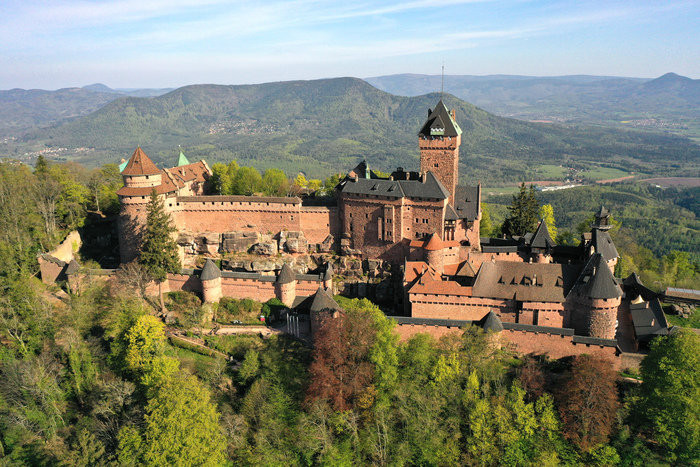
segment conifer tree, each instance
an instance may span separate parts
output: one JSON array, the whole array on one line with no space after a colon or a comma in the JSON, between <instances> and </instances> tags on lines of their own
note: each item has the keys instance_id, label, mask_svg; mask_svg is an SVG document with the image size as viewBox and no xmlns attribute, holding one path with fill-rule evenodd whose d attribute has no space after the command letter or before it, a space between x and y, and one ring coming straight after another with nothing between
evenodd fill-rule
<instances>
[{"instance_id":1,"label":"conifer tree","mask_svg":"<svg viewBox=\"0 0 700 467\"><path fill-rule=\"evenodd\" d=\"M521 236L528 232L534 232L537 225L539 208L539 203L535 195L534 185L530 185L528 190L523 182L520 187L518 195L513 195L513 202L508 208L510 215L504 222L503 227L503 233L512 236Z\"/></svg>"},{"instance_id":2,"label":"conifer tree","mask_svg":"<svg viewBox=\"0 0 700 467\"><path fill-rule=\"evenodd\" d=\"M162 284L167 278L167 273L177 273L181 268L176 240L170 235L178 230L173 226L170 215L165 210L163 201L154 189L151 194L151 198L147 207L147 219L139 261L149 273L153 279L159 283L159 292L162 310L164 307L162 292Z\"/></svg>"}]
</instances>

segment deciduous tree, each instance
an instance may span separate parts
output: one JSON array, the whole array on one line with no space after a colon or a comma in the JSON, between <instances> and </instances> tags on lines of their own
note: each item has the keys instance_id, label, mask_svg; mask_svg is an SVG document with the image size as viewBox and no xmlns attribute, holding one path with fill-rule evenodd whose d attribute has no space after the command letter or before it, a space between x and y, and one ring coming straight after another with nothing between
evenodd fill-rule
<instances>
[{"instance_id":1,"label":"deciduous tree","mask_svg":"<svg viewBox=\"0 0 700 467\"><path fill-rule=\"evenodd\" d=\"M617 376L609 361L585 354L575 358L571 369L565 377L555 394L562 422L564 437L570 440L582 451L586 452L596 445L607 442L609 436L613 429L620 404L616 384Z\"/></svg>"},{"instance_id":2,"label":"deciduous tree","mask_svg":"<svg viewBox=\"0 0 700 467\"><path fill-rule=\"evenodd\" d=\"M638 415L642 429L649 429L658 443L672 455L682 465L696 465L700 460L700 337L691 331L683 329L671 335L658 337L652 341L650 354L641 363L642 382L639 400L636 402L633 413Z\"/></svg>"}]
</instances>

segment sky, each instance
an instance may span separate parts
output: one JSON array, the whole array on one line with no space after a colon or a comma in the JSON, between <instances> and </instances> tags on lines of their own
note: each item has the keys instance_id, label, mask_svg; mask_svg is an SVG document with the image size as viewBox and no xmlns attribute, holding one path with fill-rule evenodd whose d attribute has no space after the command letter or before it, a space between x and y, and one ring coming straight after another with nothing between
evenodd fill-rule
<instances>
[{"instance_id":1,"label":"sky","mask_svg":"<svg viewBox=\"0 0 700 467\"><path fill-rule=\"evenodd\" d=\"M536 76L556 76L576 74L654 78L670 72L700 80L700 0L588 0L584 1L462 0L385 1L287 0L232 1L216 0L0 0L0 89L55 89L101 83L113 88L162 88L196 84L241 84L350 76L362 78L401 73L440 75L443 64L447 75L475 75L508 74Z\"/></svg>"}]
</instances>

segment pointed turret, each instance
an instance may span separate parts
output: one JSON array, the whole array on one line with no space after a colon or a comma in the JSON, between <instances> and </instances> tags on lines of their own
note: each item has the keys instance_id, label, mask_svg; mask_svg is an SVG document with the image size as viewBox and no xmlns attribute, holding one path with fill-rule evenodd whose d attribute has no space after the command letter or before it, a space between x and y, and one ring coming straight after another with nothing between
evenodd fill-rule
<instances>
[{"instance_id":1,"label":"pointed turret","mask_svg":"<svg viewBox=\"0 0 700 467\"><path fill-rule=\"evenodd\" d=\"M491 311L481 320L480 324L482 328L485 332L489 332L498 333L502 332L504 328L502 322L498 316L492 311Z\"/></svg>"},{"instance_id":2,"label":"pointed turret","mask_svg":"<svg viewBox=\"0 0 700 467\"><path fill-rule=\"evenodd\" d=\"M292 307L296 297L296 275L289 265L288 263L284 263L280 272L276 279L274 284L276 297L282 301L287 307Z\"/></svg>"},{"instance_id":3,"label":"pointed turret","mask_svg":"<svg viewBox=\"0 0 700 467\"><path fill-rule=\"evenodd\" d=\"M153 175L160 174L161 171L157 168L153 162L139 146L137 148L129 160L126 166L122 172L122 175L138 176L143 175Z\"/></svg>"},{"instance_id":4,"label":"pointed turret","mask_svg":"<svg viewBox=\"0 0 700 467\"><path fill-rule=\"evenodd\" d=\"M216 279L221 277L221 271L212 260L208 258L205 263L200 278L203 281L211 280Z\"/></svg>"},{"instance_id":5,"label":"pointed turret","mask_svg":"<svg viewBox=\"0 0 700 467\"><path fill-rule=\"evenodd\" d=\"M205 303L215 303L219 301L222 295L221 284L221 278L222 276L221 271L212 260L208 258L206 261L201 273L200 278L202 285L202 290L203 298Z\"/></svg>"},{"instance_id":6,"label":"pointed turret","mask_svg":"<svg viewBox=\"0 0 700 467\"><path fill-rule=\"evenodd\" d=\"M180 146L179 148L179 157L177 165L177 167L185 166L190 164L189 160L187 159L182 150Z\"/></svg>"}]
</instances>

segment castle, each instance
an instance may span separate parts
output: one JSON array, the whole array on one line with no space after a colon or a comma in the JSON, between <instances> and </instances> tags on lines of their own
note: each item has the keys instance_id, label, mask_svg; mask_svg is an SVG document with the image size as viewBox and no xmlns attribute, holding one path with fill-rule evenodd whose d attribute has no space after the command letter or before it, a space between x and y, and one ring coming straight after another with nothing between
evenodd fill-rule
<instances>
[{"instance_id":1,"label":"castle","mask_svg":"<svg viewBox=\"0 0 700 467\"><path fill-rule=\"evenodd\" d=\"M153 189L162 197L179 233L181 253L216 254L264 247L269 254L335 251L345 256L376 259L404 266L404 317L396 317L404 335L427 330L436 334L468 322L497 321L514 342L525 342L537 333L544 348L553 346L542 335L555 336L568 346L598 347L608 353L619 354L616 338L618 316L623 292L612 274L619 255L609 235L609 212L601 207L589 233L583 235L580 246L558 246L551 237L543 221L533 233L514 239L480 238L481 186L458 186L459 150L462 132L452 112L440 100L418 132L421 171L413 172L399 168L384 178L362 162L345 176L335 189L335 199L327 204L297 197L220 196L206 194L211 170L204 160L191 164L182 157L178 167L159 170L139 147L123 169L124 187L117 192L121 206L119 233L121 261L125 263L137 257L150 194ZM282 297L285 284L284 303L294 307L331 286L328 271L317 276L296 275L285 267L276 278L222 271L209 260L195 286L189 279L176 279L170 288L183 288L202 292L206 301L216 301L222 294L262 298L259 290L270 290L262 295ZM294 294L287 284L307 284ZM246 289L233 283L249 281ZM538 349L528 344L520 350ZM517 332L529 335L519 339Z\"/></svg>"}]
</instances>

